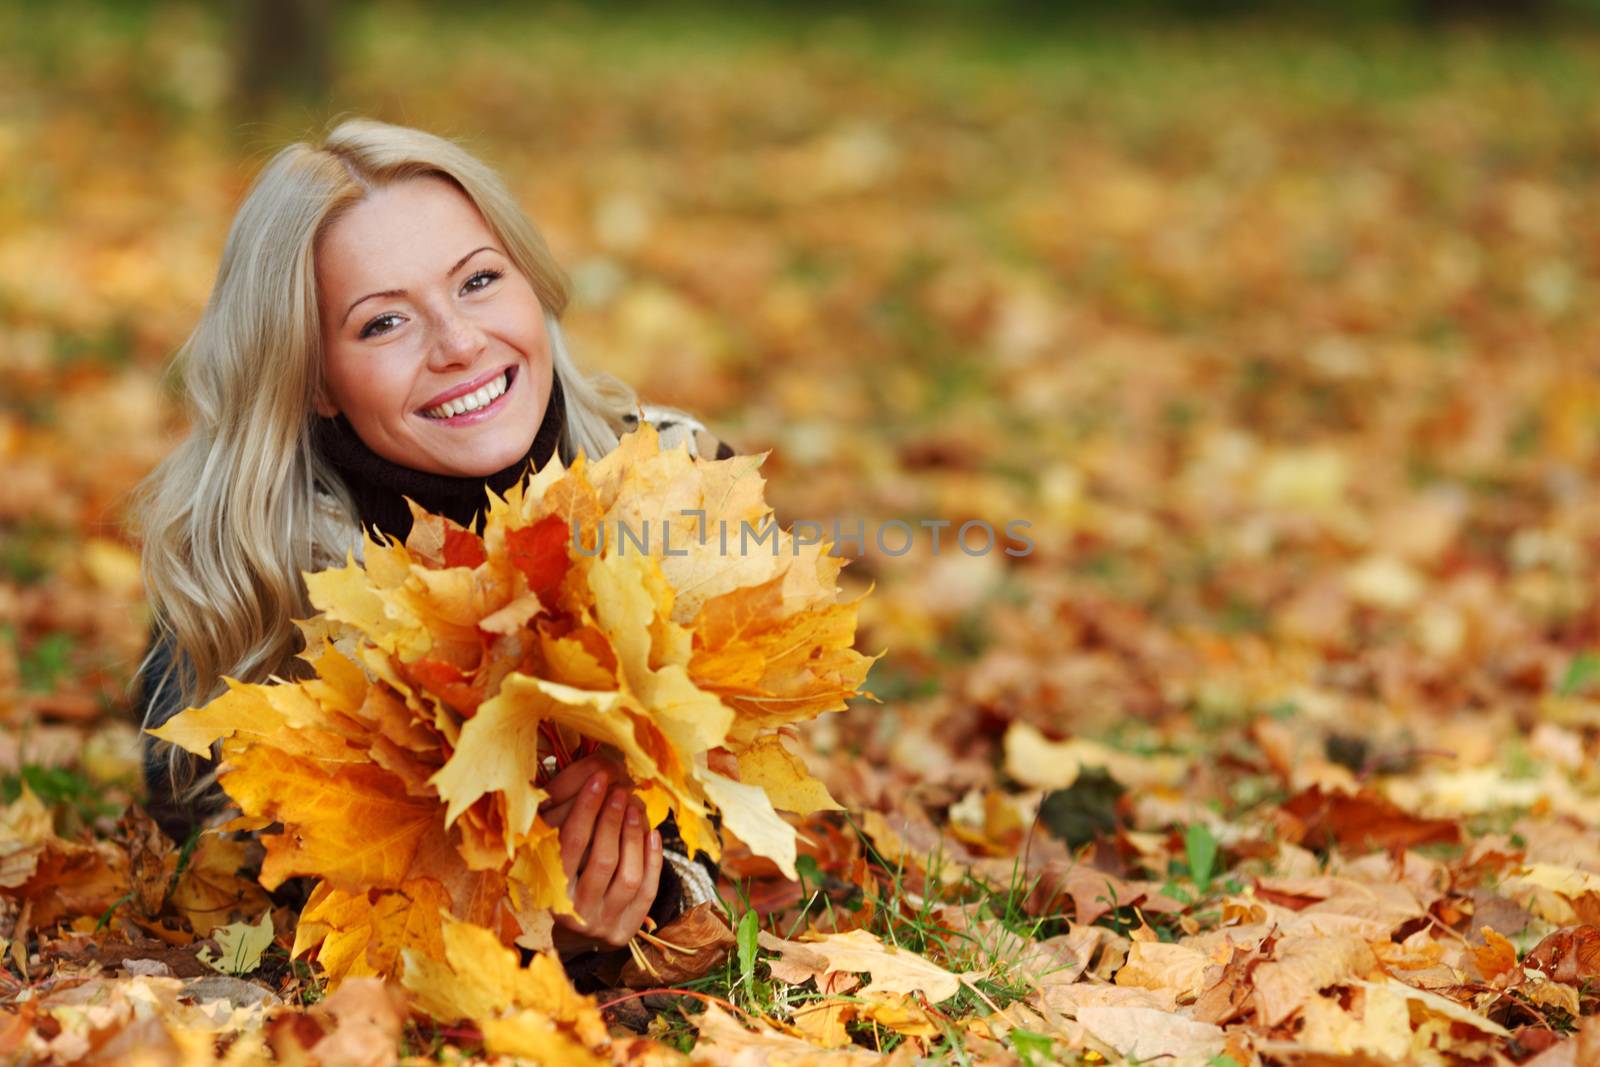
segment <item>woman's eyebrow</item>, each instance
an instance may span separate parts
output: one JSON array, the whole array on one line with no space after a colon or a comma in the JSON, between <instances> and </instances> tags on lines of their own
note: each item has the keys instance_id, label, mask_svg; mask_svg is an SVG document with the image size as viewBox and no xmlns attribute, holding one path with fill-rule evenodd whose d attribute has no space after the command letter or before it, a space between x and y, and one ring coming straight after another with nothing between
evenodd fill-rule
<instances>
[{"instance_id":1,"label":"woman's eyebrow","mask_svg":"<svg viewBox=\"0 0 1600 1067\"><path fill-rule=\"evenodd\" d=\"M350 315L359 304L367 300L378 297L393 297L406 295L407 291L403 289L394 289L370 293L358 299L351 304L341 322L341 326L348 321ZM494 246L482 246L468 253L455 263L443 276L447 278L454 274L474 256L483 251L495 251Z\"/></svg>"}]
</instances>

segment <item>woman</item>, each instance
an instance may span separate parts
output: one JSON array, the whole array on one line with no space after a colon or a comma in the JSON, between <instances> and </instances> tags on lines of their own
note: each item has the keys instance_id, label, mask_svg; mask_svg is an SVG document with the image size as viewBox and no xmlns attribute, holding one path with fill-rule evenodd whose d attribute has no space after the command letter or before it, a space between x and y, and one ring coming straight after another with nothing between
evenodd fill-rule
<instances>
[{"instance_id":1,"label":"woman","mask_svg":"<svg viewBox=\"0 0 1600 1067\"><path fill-rule=\"evenodd\" d=\"M488 487L500 493L556 456L568 465L580 450L597 459L644 418L660 431L662 445L723 458L733 453L685 413L639 405L631 389L608 375L583 376L566 351L558 321L567 301L566 279L541 237L492 170L447 139L381 122L353 119L338 124L319 147L298 143L280 151L260 173L231 225L215 285L197 327L180 352L192 432L141 487L135 516L144 536L143 574L155 621L152 648L140 670L144 724L148 728L222 693L224 674L247 682L304 675L293 619L313 615L300 572L342 565L348 552L361 553L361 527L404 539L412 524L405 497L470 527L480 521ZM650 832L621 767L593 756L570 766L551 782L543 816L557 827L577 917L558 916L554 940L563 957L626 945L648 914L660 923L712 894L711 872L686 858L672 822ZM152 813L180 841L222 808L213 767L146 735L146 769Z\"/></svg>"}]
</instances>

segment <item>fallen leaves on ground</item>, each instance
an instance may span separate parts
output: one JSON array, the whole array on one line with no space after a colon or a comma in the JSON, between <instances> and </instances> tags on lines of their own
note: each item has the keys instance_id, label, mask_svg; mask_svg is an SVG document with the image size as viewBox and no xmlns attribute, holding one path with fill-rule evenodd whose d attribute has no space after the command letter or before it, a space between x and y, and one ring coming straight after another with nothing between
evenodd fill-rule
<instances>
[{"instance_id":1,"label":"fallen leaves on ground","mask_svg":"<svg viewBox=\"0 0 1600 1067\"><path fill-rule=\"evenodd\" d=\"M138 815L138 740L125 689L147 635L135 536L118 524L127 492L182 432L160 382L207 294L250 151L229 150L227 27L196 7L164 4L128 21L33 4L21 33L0 35L11 96L0 141L24 166L0 188L0 461L0 1058L47 1062L384 1064L522 1055L619 1063L1116 1062L1586 1065L1599 1059L1600 659L1596 262L1580 221L1594 216L1595 43L1584 34L1389 33L1358 42L1265 26L1038 34L997 49L902 20L879 49L872 15L810 22L791 40L752 31L737 50L622 18L482 11L469 28L420 8L385 12L382 49L350 49L339 89L348 107L474 133L569 262L575 291L562 320L577 359L702 416L761 465L767 499L782 517L867 522L860 558L836 578L861 604L846 649L889 649L865 684L882 699L810 721L763 698L808 667L788 652L812 632L747 626L787 601L787 575L652 571L630 561L551 567L555 526L506 524L503 546L424 523L425 548L376 546L366 566L322 577L322 593L383 655L315 641L316 683L236 691L185 723L194 746L231 729L232 782L269 843L226 831L170 842ZM527 710L618 744L693 835L723 806L723 899L645 946L624 987L578 996L538 953L524 965L507 943L540 937L534 901L558 905L522 773L538 740L516 725ZM487 666L551 603L573 626L538 633L543 687ZM691 759L721 746L685 682L734 710L731 762ZM251 971L217 973L244 930L272 930ZM906 553L873 535L890 518L917 529ZM641 736L629 698L672 711ZM1030 554L1004 553L1013 519L1029 521ZM637 514L676 510L670 477ZM950 523L936 553L919 517ZM621 488L601 478L571 508Z\"/></svg>"}]
</instances>

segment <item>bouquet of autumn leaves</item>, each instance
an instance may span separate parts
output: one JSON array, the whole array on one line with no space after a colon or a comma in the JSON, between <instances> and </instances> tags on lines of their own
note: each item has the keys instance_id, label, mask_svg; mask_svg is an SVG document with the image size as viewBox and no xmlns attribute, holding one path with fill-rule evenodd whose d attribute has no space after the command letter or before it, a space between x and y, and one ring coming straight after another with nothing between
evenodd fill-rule
<instances>
[{"instance_id":1,"label":"bouquet of autumn leaves","mask_svg":"<svg viewBox=\"0 0 1600 1067\"><path fill-rule=\"evenodd\" d=\"M721 855L711 812L746 846L795 878L796 832L777 810L799 813L838 806L782 742L781 727L846 707L876 658L853 651L857 603L837 603L840 557L777 528L756 471L768 453L712 461L661 448L656 430L646 423L599 461L552 462L502 499L491 492L483 536L413 506L414 526L404 545L363 540L364 563L305 575L318 616L299 624L314 677L252 685L236 683L206 706L186 710L152 733L200 756L220 742L219 783L243 814L230 826L267 832L260 882L270 890L296 875L318 879L297 925L295 956L314 949L330 980L428 967L445 959L445 922L482 926L502 943L549 951L553 913L571 912L556 830L537 814L552 768L599 744L621 757L655 827L672 812L688 849Z\"/></svg>"}]
</instances>

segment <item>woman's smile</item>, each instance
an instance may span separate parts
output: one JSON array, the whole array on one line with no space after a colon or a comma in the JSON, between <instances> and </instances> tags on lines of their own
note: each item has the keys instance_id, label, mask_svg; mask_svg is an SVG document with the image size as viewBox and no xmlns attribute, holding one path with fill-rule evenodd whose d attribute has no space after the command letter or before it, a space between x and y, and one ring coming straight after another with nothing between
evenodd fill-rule
<instances>
[{"instance_id":1,"label":"woman's smile","mask_svg":"<svg viewBox=\"0 0 1600 1067\"><path fill-rule=\"evenodd\" d=\"M510 365L499 370L485 385L474 381L452 389L417 414L431 422L444 426L461 427L474 425L491 419L506 407L509 393L517 378L515 365Z\"/></svg>"}]
</instances>

